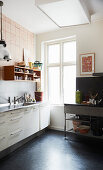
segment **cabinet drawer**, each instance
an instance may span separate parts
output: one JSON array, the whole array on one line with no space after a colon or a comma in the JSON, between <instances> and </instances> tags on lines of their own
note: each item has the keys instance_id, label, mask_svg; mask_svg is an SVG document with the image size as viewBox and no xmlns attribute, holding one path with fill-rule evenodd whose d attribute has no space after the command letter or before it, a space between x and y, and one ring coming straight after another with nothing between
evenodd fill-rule
<instances>
[{"instance_id":1,"label":"cabinet drawer","mask_svg":"<svg viewBox=\"0 0 103 170\"><path fill-rule=\"evenodd\" d=\"M7 128L7 124L6 120L1 120L0 118L0 135L4 134L5 132L6 134Z\"/></svg>"},{"instance_id":2,"label":"cabinet drawer","mask_svg":"<svg viewBox=\"0 0 103 170\"><path fill-rule=\"evenodd\" d=\"M24 110L24 114L27 114L31 112L31 109L29 108L25 109Z\"/></svg>"},{"instance_id":3,"label":"cabinet drawer","mask_svg":"<svg viewBox=\"0 0 103 170\"><path fill-rule=\"evenodd\" d=\"M10 146L22 140L23 138L23 129L21 128L18 129L13 131L9 133L8 140L8 142L9 146Z\"/></svg>"},{"instance_id":4,"label":"cabinet drawer","mask_svg":"<svg viewBox=\"0 0 103 170\"><path fill-rule=\"evenodd\" d=\"M23 114L23 110L21 109L17 109L19 110L14 110L8 113L8 118L19 116L22 114Z\"/></svg>"},{"instance_id":5,"label":"cabinet drawer","mask_svg":"<svg viewBox=\"0 0 103 170\"><path fill-rule=\"evenodd\" d=\"M8 113L0 113L0 121L2 121L6 119L6 114Z\"/></svg>"},{"instance_id":6,"label":"cabinet drawer","mask_svg":"<svg viewBox=\"0 0 103 170\"><path fill-rule=\"evenodd\" d=\"M38 110L40 108L37 106L32 107L33 110Z\"/></svg>"},{"instance_id":7,"label":"cabinet drawer","mask_svg":"<svg viewBox=\"0 0 103 170\"><path fill-rule=\"evenodd\" d=\"M0 135L0 151L1 151L7 148L8 147L7 144L7 139L6 135Z\"/></svg>"},{"instance_id":8,"label":"cabinet drawer","mask_svg":"<svg viewBox=\"0 0 103 170\"><path fill-rule=\"evenodd\" d=\"M21 127L23 127L23 116L21 115L17 117L13 117L9 118L8 123L8 129L11 133L12 130L15 130Z\"/></svg>"}]
</instances>

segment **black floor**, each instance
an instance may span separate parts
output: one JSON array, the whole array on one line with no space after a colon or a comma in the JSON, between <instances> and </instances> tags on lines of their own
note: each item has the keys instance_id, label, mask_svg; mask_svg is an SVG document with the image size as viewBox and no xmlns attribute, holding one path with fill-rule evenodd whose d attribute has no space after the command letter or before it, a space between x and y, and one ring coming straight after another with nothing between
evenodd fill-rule
<instances>
[{"instance_id":1,"label":"black floor","mask_svg":"<svg viewBox=\"0 0 103 170\"><path fill-rule=\"evenodd\" d=\"M94 141L90 142L87 141L87 139L83 140L79 140L74 138L74 137L69 136L69 140L64 140L63 133L54 131L49 131L34 140L33 140L17 150L4 159L0 161L0 170L103 170L103 144Z\"/></svg>"}]
</instances>

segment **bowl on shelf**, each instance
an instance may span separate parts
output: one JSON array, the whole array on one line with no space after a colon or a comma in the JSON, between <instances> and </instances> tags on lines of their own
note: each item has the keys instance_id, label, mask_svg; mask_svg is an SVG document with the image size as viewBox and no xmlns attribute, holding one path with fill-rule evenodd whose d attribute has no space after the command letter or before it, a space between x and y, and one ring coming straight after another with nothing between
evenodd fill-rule
<instances>
[{"instance_id":1,"label":"bowl on shelf","mask_svg":"<svg viewBox=\"0 0 103 170\"><path fill-rule=\"evenodd\" d=\"M78 129L81 134L85 134L89 132L90 128L90 126L84 125L80 125Z\"/></svg>"}]
</instances>

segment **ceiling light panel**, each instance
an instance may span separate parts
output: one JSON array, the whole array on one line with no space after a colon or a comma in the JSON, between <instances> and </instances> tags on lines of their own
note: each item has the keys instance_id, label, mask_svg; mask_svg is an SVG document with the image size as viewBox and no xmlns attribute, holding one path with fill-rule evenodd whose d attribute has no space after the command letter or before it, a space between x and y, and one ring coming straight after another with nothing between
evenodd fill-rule
<instances>
[{"instance_id":1,"label":"ceiling light panel","mask_svg":"<svg viewBox=\"0 0 103 170\"><path fill-rule=\"evenodd\" d=\"M84 4L82 4L82 0L50 0L52 1L48 0L36 0L36 4L39 8L40 9L47 15L48 15L49 18L60 27L62 27L76 25L88 23L90 22L90 17L87 12L84 8Z\"/></svg>"}]
</instances>

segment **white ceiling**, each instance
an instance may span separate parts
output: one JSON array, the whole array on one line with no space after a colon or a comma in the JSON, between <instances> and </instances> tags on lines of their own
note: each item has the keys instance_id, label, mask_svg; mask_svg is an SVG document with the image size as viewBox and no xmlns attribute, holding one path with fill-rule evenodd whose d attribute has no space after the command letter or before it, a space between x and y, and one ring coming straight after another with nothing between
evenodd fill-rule
<instances>
[{"instance_id":1,"label":"white ceiling","mask_svg":"<svg viewBox=\"0 0 103 170\"><path fill-rule=\"evenodd\" d=\"M3 0L4 4L3 9L3 13L10 18L23 26L29 30L35 33L36 34L50 31L60 29L56 24L41 11L35 6L35 0ZM102 11L103 7L103 0L80 0L84 2L90 14L91 15L96 13ZM52 0L48 0L50 1Z\"/></svg>"},{"instance_id":2,"label":"white ceiling","mask_svg":"<svg viewBox=\"0 0 103 170\"><path fill-rule=\"evenodd\" d=\"M57 29L59 28L44 14L35 6L35 1L33 0L3 0L4 4L3 9L3 13L10 18L26 28L31 31L37 34L38 33L44 32Z\"/></svg>"}]
</instances>

